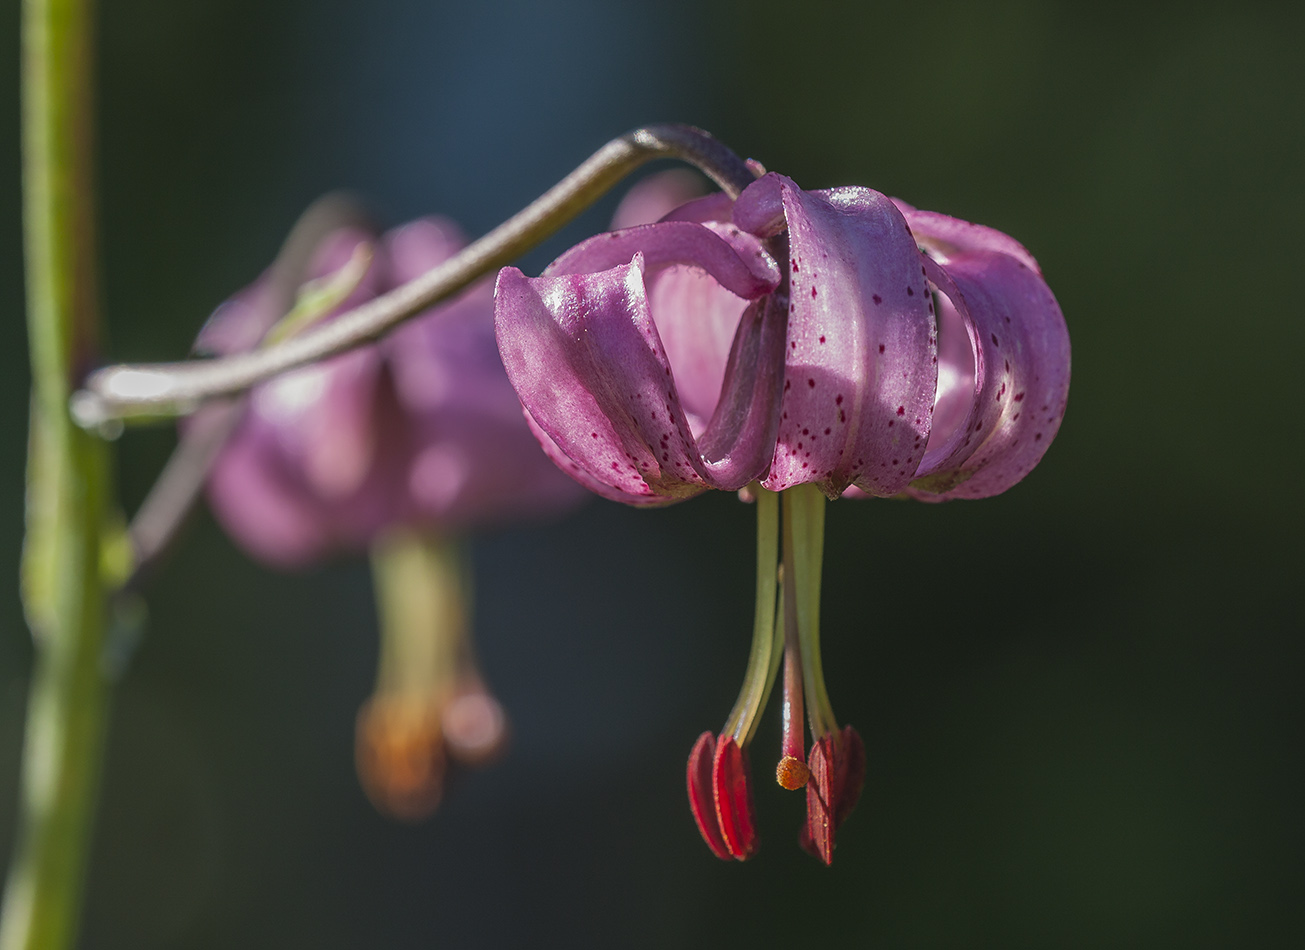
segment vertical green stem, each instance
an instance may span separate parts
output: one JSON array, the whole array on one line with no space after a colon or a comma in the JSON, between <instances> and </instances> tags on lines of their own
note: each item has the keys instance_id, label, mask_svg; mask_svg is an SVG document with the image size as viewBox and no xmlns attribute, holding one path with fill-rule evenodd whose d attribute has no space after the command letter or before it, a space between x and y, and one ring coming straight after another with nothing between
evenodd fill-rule
<instances>
[{"instance_id":1,"label":"vertical green stem","mask_svg":"<svg viewBox=\"0 0 1305 950\"><path fill-rule=\"evenodd\" d=\"M23 11L23 136L26 284L33 384L23 576L24 605L36 645L23 756L18 839L0 911L0 950L58 950L75 942L94 800L100 768L108 691L104 670L105 595L101 572L101 531L105 521L107 453L102 442L73 425L67 409L74 376L85 370L95 347L96 299L90 176L91 0L25 0Z\"/></svg>"}]
</instances>

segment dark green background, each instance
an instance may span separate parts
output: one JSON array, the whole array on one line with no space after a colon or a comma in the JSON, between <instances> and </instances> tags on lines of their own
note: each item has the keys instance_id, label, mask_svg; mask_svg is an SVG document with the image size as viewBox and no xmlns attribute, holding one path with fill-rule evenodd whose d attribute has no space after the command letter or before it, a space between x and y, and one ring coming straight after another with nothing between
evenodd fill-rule
<instances>
[{"instance_id":1,"label":"dark green background","mask_svg":"<svg viewBox=\"0 0 1305 950\"><path fill-rule=\"evenodd\" d=\"M1289 411L1304 345L1299 290L1305 17L1270 4L866 3L429 3L418 0L121 0L102 4L99 173L105 304L114 359L179 358L210 308L264 267L298 211L323 190L345 185L371 197L389 223L444 210L478 234L524 204L610 136L645 121L692 121L808 187L856 183L1011 232L1037 255L1070 323L1075 367L1067 419L1043 465L1003 498L942 506L841 502L830 508L824 607L826 664L835 707L867 740L867 790L827 870L796 849L801 801L763 780L777 743L773 709L754 749L763 850L748 866L719 864L698 840L683 794L683 759L698 732L721 724L741 677L751 620L752 511L723 495L648 514L596 501L565 523L483 536L474 546L482 659L516 729L509 758L455 787L434 820L413 829L374 815L352 777L352 717L371 686L375 631L366 564L355 558L292 577L260 571L202 515L151 592L152 625L116 699L84 923L84 947L797 946L814 942L892 948L1265 947L1298 945L1303 877L1299 425ZM18 213L16 2L8 0L0 59L0 453L0 577L17 578L26 392ZM9 851L26 681L31 655L13 580L0 600L0 859ZM132 431L119 444L121 496L134 507L168 452L171 432ZM601 228L613 198L568 233ZM525 261L536 269L567 243L564 237Z\"/></svg>"}]
</instances>

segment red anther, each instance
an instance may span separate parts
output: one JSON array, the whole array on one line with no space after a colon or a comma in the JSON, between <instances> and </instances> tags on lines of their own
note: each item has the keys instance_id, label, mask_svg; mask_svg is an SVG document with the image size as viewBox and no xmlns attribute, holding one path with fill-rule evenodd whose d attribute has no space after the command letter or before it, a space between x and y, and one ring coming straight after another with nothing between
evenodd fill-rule
<instances>
[{"instance_id":1,"label":"red anther","mask_svg":"<svg viewBox=\"0 0 1305 950\"><path fill-rule=\"evenodd\" d=\"M808 758L810 777L807 787L808 819L800 835L800 846L827 865L831 863L837 829L849 815L859 798L864 780L865 762L864 746L855 729L848 725L841 730L837 745L832 735L824 736L814 743Z\"/></svg>"},{"instance_id":2,"label":"red anther","mask_svg":"<svg viewBox=\"0 0 1305 950\"><path fill-rule=\"evenodd\" d=\"M721 736L717 743L712 776L716 810L722 836L732 856L739 860L745 860L755 852L758 844L746 753L732 737Z\"/></svg>"},{"instance_id":3,"label":"red anther","mask_svg":"<svg viewBox=\"0 0 1305 950\"><path fill-rule=\"evenodd\" d=\"M715 757L715 736L710 732L704 732L695 743L689 757L687 772L687 784L691 810L701 835L715 855L722 860L729 860L732 855L723 838L717 816L713 786L713 765Z\"/></svg>"}]
</instances>

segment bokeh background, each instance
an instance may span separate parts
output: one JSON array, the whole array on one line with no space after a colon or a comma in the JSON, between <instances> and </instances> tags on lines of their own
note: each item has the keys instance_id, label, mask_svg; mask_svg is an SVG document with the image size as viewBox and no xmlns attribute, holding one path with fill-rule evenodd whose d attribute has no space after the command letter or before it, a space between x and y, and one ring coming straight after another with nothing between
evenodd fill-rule
<instances>
[{"instance_id":1,"label":"bokeh background","mask_svg":"<svg viewBox=\"0 0 1305 950\"><path fill-rule=\"evenodd\" d=\"M209 310L265 267L297 213L320 192L343 186L370 197L387 224L442 210L479 234L526 203L609 137L644 121L690 121L809 187L856 183L1011 232L1037 255L1071 325L1075 373L1065 426L1042 465L1013 492L979 504L838 503L830 509L824 606L826 663L835 708L865 736L870 762L865 793L827 870L796 849L802 801L763 780L777 731L773 709L755 747L762 853L746 866L718 863L697 838L683 792L684 757L698 732L721 724L739 685L751 623L753 512L724 495L649 514L597 501L565 521L476 538L478 632L486 674L514 719L511 755L453 788L434 819L412 828L375 815L352 776L353 718L374 676L375 622L366 562L355 558L289 577L255 567L202 514L150 592L150 630L116 695L81 941L86 948L848 945L923 948L1300 946L1303 848L1300 427L1290 421L1303 340L1296 267L1304 212L1305 17L1284 3L871 3L339 0L120 0L101 5L99 175L105 304L114 359L178 358ZM22 321L17 134L17 2L5 0L0 73L0 577L17 578L27 378ZM7 864L30 649L13 580L0 586L0 860ZM135 507L174 438L160 428L127 433L118 446L121 498ZM534 269L612 212L615 196L524 264Z\"/></svg>"}]
</instances>

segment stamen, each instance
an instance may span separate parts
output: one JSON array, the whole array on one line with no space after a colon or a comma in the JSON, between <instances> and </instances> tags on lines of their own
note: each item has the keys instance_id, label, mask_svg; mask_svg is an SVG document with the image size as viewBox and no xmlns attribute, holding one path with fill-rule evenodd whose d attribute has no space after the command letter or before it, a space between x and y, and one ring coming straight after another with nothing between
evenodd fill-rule
<instances>
[{"instance_id":1,"label":"stamen","mask_svg":"<svg viewBox=\"0 0 1305 950\"><path fill-rule=\"evenodd\" d=\"M743 686L721 734L732 737L742 749L750 743L778 672L782 628L776 621L777 566L779 543L779 495L756 486L755 490L757 501L757 555L756 594L753 639Z\"/></svg>"}]
</instances>

